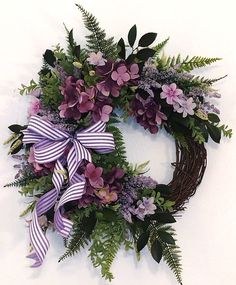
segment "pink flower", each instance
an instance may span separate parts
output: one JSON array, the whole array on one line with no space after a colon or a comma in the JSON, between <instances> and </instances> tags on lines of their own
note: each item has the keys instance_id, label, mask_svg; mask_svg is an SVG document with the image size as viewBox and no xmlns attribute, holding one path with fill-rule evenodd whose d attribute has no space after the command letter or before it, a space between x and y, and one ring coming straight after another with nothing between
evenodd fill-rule
<instances>
[{"instance_id":1,"label":"pink flower","mask_svg":"<svg viewBox=\"0 0 236 285\"><path fill-rule=\"evenodd\" d=\"M111 92L112 96L117 97L119 96L119 88L117 84L112 80L109 78L105 80L98 83L97 84L96 86L99 91L105 96L108 97L110 94Z\"/></svg>"},{"instance_id":2,"label":"pink flower","mask_svg":"<svg viewBox=\"0 0 236 285\"><path fill-rule=\"evenodd\" d=\"M35 97L34 97L32 101L31 102L30 106L28 110L28 114L31 116L36 115L38 114L41 107L41 103L39 99Z\"/></svg>"},{"instance_id":3,"label":"pink flower","mask_svg":"<svg viewBox=\"0 0 236 285\"><path fill-rule=\"evenodd\" d=\"M102 177L101 177L103 170L101 167L94 167L96 166L92 163L88 163L86 167L85 173L85 177L88 178L89 182L90 183L92 187L97 188L102 188L104 186L104 182Z\"/></svg>"},{"instance_id":4,"label":"pink flower","mask_svg":"<svg viewBox=\"0 0 236 285\"><path fill-rule=\"evenodd\" d=\"M130 74L129 74L126 66L124 65L122 65L118 67L117 70L112 72L111 77L114 81L116 81L119 86L123 85L124 83L129 81L131 78Z\"/></svg>"},{"instance_id":5,"label":"pink flower","mask_svg":"<svg viewBox=\"0 0 236 285\"><path fill-rule=\"evenodd\" d=\"M161 92L160 97L163 99L167 98L166 99L167 103L171 105L172 105L176 102L178 102L178 100L183 93L184 92L180 89L177 89L177 85L174 83L173 83L169 85L163 85L162 88L163 92Z\"/></svg>"},{"instance_id":6,"label":"pink flower","mask_svg":"<svg viewBox=\"0 0 236 285\"><path fill-rule=\"evenodd\" d=\"M130 67L130 78L133 79L137 79L139 76L138 71L139 73L139 68L137 64L132 64Z\"/></svg>"},{"instance_id":7,"label":"pink flower","mask_svg":"<svg viewBox=\"0 0 236 285\"><path fill-rule=\"evenodd\" d=\"M101 201L103 204L107 204L115 201L119 198L118 197L117 193L113 191L109 191L109 187L108 186L100 189L98 189L96 190L95 193L101 200Z\"/></svg>"},{"instance_id":8,"label":"pink flower","mask_svg":"<svg viewBox=\"0 0 236 285\"><path fill-rule=\"evenodd\" d=\"M106 61L107 63L107 60L103 58L103 55L100 51L96 53L95 52L91 52L89 55L89 58L87 60L91 65L102 66L106 65L105 64Z\"/></svg>"},{"instance_id":9,"label":"pink flower","mask_svg":"<svg viewBox=\"0 0 236 285\"><path fill-rule=\"evenodd\" d=\"M106 122L110 121L109 120L109 116L113 109L112 107L108 105L104 105L102 108L100 116L101 116L101 121Z\"/></svg>"},{"instance_id":10,"label":"pink flower","mask_svg":"<svg viewBox=\"0 0 236 285\"><path fill-rule=\"evenodd\" d=\"M183 113L183 117L185 118L188 114L190 115L194 115L194 109L196 106L197 105L193 102L193 98L191 97L186 100L183 100L185 99L178 101L179 105L175 105L175 110L179 113Z\"/></svg>"}]
</instances>

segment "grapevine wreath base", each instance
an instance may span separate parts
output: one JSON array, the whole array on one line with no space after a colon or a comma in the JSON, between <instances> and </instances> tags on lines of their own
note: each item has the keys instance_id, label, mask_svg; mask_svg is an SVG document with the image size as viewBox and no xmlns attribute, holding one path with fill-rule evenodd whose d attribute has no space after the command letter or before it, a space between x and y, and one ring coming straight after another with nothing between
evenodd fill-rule
<instances>
[{"instance_id":1,"label":"grapevine wreath base","mask_svg":"<svg viewBox=\"0 0 236 285\"><path fill-rule=\"evenodd\" d=\"M78 252L87 244L92 264L96 267L100 267L102 276L110 281L113 277L110 268L121 245L125 245L125 249L135 249L138 259L143 248L147 246L154 260L159 263L163 258L175 274L177 281L182 285L180 251L176 244L175 231L171 224L176 221L174 216L185 208L185 204L195 192L203 177L207 162L207 154L205 146L209 138L219 144L222 134L230 138L233 132L226 126L220 124L219 111L213 100L221 96L213 87L213 83L220 79L209 79L190 74L194 68L204 67L220 59L195 56L193 57L164 57L161 53L168 39L153 46L157 33L147 33L137 40L137 26L133 25L128 34L128 44L123 38L116 44L113 38L107 38L105 31L100 28L97 19L78 4L86 27L91 33L87 37L87 46L83 49L76 42L72 30L66 29L68 46L66 50L57 45L51 50L47 49L43 56L43 63L38 82L31 80L29 87L23 84L19 94L28 94L33 98L28 112L29 118L28 124L24 126L15 124L8 127L12 133L6 144L11 143L9 153L20 162L14 166L18 169L15 181L5 186L21 186L20 193L28 198L29 204L21 216L29 215L30 253L28 257L34 260L33 267L41 266L49 247L46 231L52 228L64 238L66 250L60 261ZM124 122L131 117L146 130L155 135L161 128L175 139L176 149L176 162L172 163L174 170L172 181L167 185L158 183L150 177L145 175L147 163L133 166L127 161L123 138L117 123Z\"/></svg>"}]
</instances>

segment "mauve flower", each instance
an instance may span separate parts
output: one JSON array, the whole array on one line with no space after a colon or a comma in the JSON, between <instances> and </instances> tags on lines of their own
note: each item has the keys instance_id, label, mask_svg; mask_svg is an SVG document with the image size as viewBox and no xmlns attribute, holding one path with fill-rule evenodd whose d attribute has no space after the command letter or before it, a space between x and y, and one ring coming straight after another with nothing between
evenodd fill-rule
<instances>
[{"instance_id":1,"label":"mauve flower","mask_svg":"<svg viewBox=\"0 0 236 285\"><path fill-rule=\"evenodd\" d=\"M163 85L162 88L163 92L161 92L160 96L162 99L166 99L167 103L171 105L172 105L176 102L177 102L180 97L183 93L184 92L180 89L178 89L176 84L174 83L173 83L169 85Z\"/></svg>"},{"instance_id":2,"label":"mauve flower","mask_svg":"<svg viewBox=\"0 0 236 285\"><path fill-rule=\"evenodd\" d=\"M108 96L111 94L112 96L117 97L119 96L120 87L117 83L117 82L112 79L111 76L112 73L115 67L115 63L112 61L107 61L104 66L100 66L96 68L96 72L98 76L100 76L102 80L101 81L97 83L97 88L103 95L107 97Z\"/></svg>"},{"instance_id":3,"label":"mauve flower","mask_svg":"<svg viewBox=\"0 0 236 285\"><path fill-rule=\"evenodd\" d=\"M101 200L102 203L104 204L108 204L117 200L118 198L118 196L116 192L115 191L111 191L109 190L109 186L107 186L96 190L95 193Z\"/></svg>"},{"instance_id":4,"label":"mauve flower","mask_svg":"<svg viewBox=\"0 0 236 285\"><path fill-rule=\"evenodd\" d=\"M196 106L197 105L193 102L193 98L191 97L186 100L183 100L185 99L178 101L179 105L177 105L175 106L175 110L179 113L183 113L183 117L185 118L188 114L190 115L194 115L194 109Z\"/></svg>"},{"instance_id":5,"label":"mauve flower","mask_svg":"<svg viewBox=\"0 0 236 285\"><path fill-rule=\"evenodd\" d=\"M64 100L59 107L60 113L60 117L65 118L72 118L78 121L81 117L81 113L85 113L90 111L93 109L94 105L94 101L97 93L97 89L94 87L89 88L85 88L84 83L84 81L80 79L78 80L74 77L71 76L66 79L64 86L61 88L63 97L64 95Z\"/></svg>"},{"instance_id":6,"label":"mauve flower","mask_svg":"<svg viewBox=\"0 0 236 285\"><path fill-rule=\"evenodd\" d=\"M107 79L102 81L98 83L97 84L96 86L99 91L105 96L109 96L110 94L115 97L118 97L119 95L119 87L115 81L114 81L110 78Z\"/></svg>"},{"instance_id":7,"label":"mauve flower","mask_svg":"<svg viewBox=\"0 0 236 285\"><path fill-rule=\"evenodd\" d=\"M104 181L102 177L101 177L103 170L101 167L94 167L96 166L92 163L88 163L86 166L85 173L85 177L88 178L89 182L90 183L92 187L97 188L102 188L104 184Z\"/></svg>"},{"instance_id":8,"label":"mauve flower","mask_svg":"<svg viewBox=\"0 0 236 285\"><path fill-rule=\"evenodd\" d=\"M108 105L104 105L102 108L100 115L100 120L104 122L108 122L109 120L109 116L113 109L112 107Z\"/></svg>"},{"instance_id":9,"label":"mauve flower","mask_svg":"<svg viewBox=\"0 0 236 285\"><path fill-rule=\"evenodd\" d=\"M96 98L96 101L93 108L92 113L92 118L94 122L98 122L99 121L108 122L109 120L110 115L113 109L112 104L112 99L103 95L100 93L99 93Z\"/></svg>"},{"instance_id":10,"label":"mauve flower","mask_svg":"<svg viewBox=\"0 0 236 285\"><path fill-rule=\"evenodd\" d=\"M30 106L28 110L28 114L31 116L36 115L38 114L41 108L41 102L38 98L34 97L31 102Z\"/></svg>"},{"instance_id":11,"label":"mauve flower","mask_svg":"<svg viewBox=\"0 0 236 285\"><path fill-rule=\"evenodd\" d=\"M167 119L166 115L162 112L161 111L161 106L156 103L151 96L146 99L143 99L138 93L135 98L132 102L131 104L131 108L133 112L133 114L136 118L137 123L138 123L145 128L143 129L147 129L153 134L158 132L158 125L162 124L163 121Z\"/></svg>"},{"instance_id":12,"label":"mauve flower","mask_svg":"<svg viewBox=\"0 0 236 285\"><path fill-rule=\"evenodd\" d=\"M117 70L112 72L111 77L114 81L116 81L119 86L122 86L123 85L131 79L130 74L129 75L128 70L126 66L124 65L122 65L118 67Z\"/></svg>"},{"instance_id":13,"label":"mauve flower","mask_svg":"<svg viewBox=\"0 0 236 285\"><path fill-rule=\"evenodd\" d=\"M130 78L133 80L139 78L139 74L137 73L139 73L139 69L138 64L132 64L129 69L130 69L129 74L130 74Z\"/></svg>"},{"instance_id":14,"label":"mauve flower","mask_svg":"<svg viewBox=\"0 0 236 285\"><path fill-rule=\"evenodd\" d=\"M107 61L107 60L103 58L103 54L99 51L97 53L93 52L92 51L89 55L89 58L87 60L91 65L102 66L104 66Z\"/></svg>"}]
</instances>

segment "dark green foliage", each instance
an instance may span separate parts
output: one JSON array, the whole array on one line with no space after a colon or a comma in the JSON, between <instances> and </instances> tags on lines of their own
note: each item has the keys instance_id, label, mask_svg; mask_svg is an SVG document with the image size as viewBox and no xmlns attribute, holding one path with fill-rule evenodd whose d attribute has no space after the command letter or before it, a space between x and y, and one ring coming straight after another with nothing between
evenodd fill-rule
<instances>
[{"instance_id":1,"label":"dark green foliage","mask_svg":"<svg viewBox=\"0 0 236 285\"><path fill-rule=\"evenodd\" d=\"M175 275L178 282L182 285L182 279L181 275L182 271L181 258L181 253L178 246L176 245L176 241L174 237L175 235L175 231L172 227L163 225L156 223L152 223L150 226L150 240L151 252L154 259L158 262L162 259L162 255L164 260L173 272Z\"/></svg>"},{"instance_id":2,"label":"dark green foliage","mask_svg":"<svg viewBox=\"0 0 236 285\"><path fill-rule=\"evenodd\" d=\"M208 122L206 122L206 126L209 134L213 141L217 143L220 143L221 137L221 133L220 129L216 126Z\"/></svg>"},{"instance_id":3,"label":"dark green foliage","mask_svg":"<svg viewBox=\"0 0 236 285\"><path fill-rule=\"evenodd\" d=\"M136 40L137 34L137 27L135 24L129 31L128 36L128 40L130 47L134 47L133 46Z\"/></svg>"},{"instance_id":4,"label":"dark green foliage","mask_svg":"<svg viewBox=\"0 0 236 285\"><path fill-rule=\"evenodd\" d=\"M118 54L118 55L121 59L125 59L126 57L126 50L125 43L123 38L121 38L117 44Z\"/></svg>"},{"instance_id":5,"label":"dark green foliage","mask_svg":"<svg viewBox=\"0 0 236 285\"><path fill-rule=\"evenodd\" d=\"M151 254L154 260L159 263L160 262L162 258L163 252L162 244L160 243L158 239L156 239L151 245Z\"/></svg>"},{"instance_id":6,"label":"dark green foliage","mask_svg":"<svg viewBox=\"0 0 236 285\"><path fill-rule=\"evenodd\" d=\"M44 54L43 57L46 63L51 66L53 67L55 66L56 58L52 50L47 49Z\"/></svg>"},{"instance_id":7,"label":"dark green foliage","mask_svg":"<svg viewBox=\"0 0 236 285\"><path fill-rule=\"evenodd\" d=\"M140 50L136 53L138 54L136 55L139 60L144 61L148 60L151 57L155 54L155 50L154 50L150 48L144 48Z\"/></svg>"},{"instance_id":8,"label":"dark green foliage","mask_svg":"<svg viewBox=\"0 0 236 285\"><path fill-rule=\"evenodd\" d=\"M97 52L100 51L103 53L106 58L111 59L116 58L117 52L116 45L114 42L114 37L108 38L106 36L105 30L101 29L97 20L93 15L85 10L81 5L77 4L76 5L80 11L81 11L85 26L91 33L90 35L86 36L87 40L87 46L89 51Z\"/></svg>"},{"instance_id":9,"label":"dark green foliage","mask_svg":"<svg viewBox=\"0 0 236 285\"><path fill-rule=\"evenodd\" d=\"M141 47L146 47L152 44L155 40L157 36L157 33L147 33L143 35L140 39L138 43L138 46Z\"/></svg>"},{"instance_id":10,"label":"dark green foliage","mask_svg":"<svg viewBox=\"0 0 236 285\"><path fill-rule=\"evenodd\" d=\"M139 237L137 241L137 251L140 252L147 244L149 239L150 233L150 231L146 231L142 233Z\"/></svg>"}]
</instances>

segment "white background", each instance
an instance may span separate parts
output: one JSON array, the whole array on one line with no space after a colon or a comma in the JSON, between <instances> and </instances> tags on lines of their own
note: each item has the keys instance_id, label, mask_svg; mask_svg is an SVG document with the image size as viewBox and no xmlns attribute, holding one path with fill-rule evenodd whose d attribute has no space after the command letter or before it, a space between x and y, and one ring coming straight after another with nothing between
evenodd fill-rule
<instances>
[{"instance_id":1,"label":"white background","mask_svg":"<svg viewBox=\"0 0 236 285\"><path fill-rule=\"evenodd\" d=\"M236 130L236 120L235 116L236 106L236 37L235 30L236 22L234 1L201 0L195 1L186 0L144 1L129 1L125 0L111 1L106 0L79 1L97 17L109 35L114 35L117 40L122 36L126 36L130 27L136 23L138 27L139 35L149 31L158 32L159 42L168 36L172 37L165 52L170 55L183 54L223 57L223 61L199 72L214 77L230 75L216 86L224 96L219 102L222 120ZM187 209L175 225L178 235L178 242L182 249L183 265L183 284L194 285L198 284L231 285L236 284L235 256L236 250L236 235L235 210L236 192L235 185L236 141L234 136L231 140L223 139L220 146L210 142L207 146L208 154L208 167L203 181L196 194L187 205ZM26 121L27 98L20 97L17 90L21 83L28 83L31 78L36 78L41 65L41 55L46 49L60 42L65 46L63 22L70 28L74 27L76 40L84 43L85 30L82 25L81 17L74 5L74 0L64 0L56 1L41 0L1 1L0 8L0 33L1 37L0 52L0 145L9 135L7 128L8 124L17 123L22 124ZM49 234L51 246L43 266L39 269L29 269L30 261L24 258L28 251L28 232L24 219L19 219L19 213L25 208L25 200L18 194L16 189L3 189L2 185L13 180L14 172L12 168L14 161L6 155L7 149L0 147L0 184L0 283L6 285L27 284L64 284L77 285L81 284L98 285L107 284L92 267L90 262L86 257L87 251L82 251L80 255L59 264L56 259L63 253L62 240L55 234ZM168 182L171 177L170 162L174 161L174 145L172 139L161 133L154 137L132 125L122 126L127 143L128 157L132 162L141 162L150 159L151 175L160 182ZM165 263L156 264L146 252L138 264L135 260L133 252L127 254L121 249L112 269L116 277L112 284L116 285L127 284L150 284L173 285L177 283Z\"/></svg>"}]
</instances>

